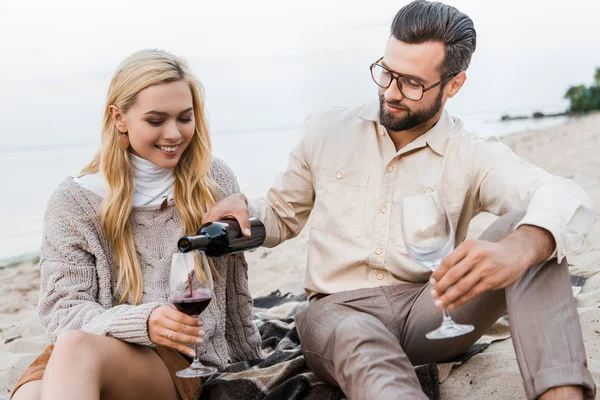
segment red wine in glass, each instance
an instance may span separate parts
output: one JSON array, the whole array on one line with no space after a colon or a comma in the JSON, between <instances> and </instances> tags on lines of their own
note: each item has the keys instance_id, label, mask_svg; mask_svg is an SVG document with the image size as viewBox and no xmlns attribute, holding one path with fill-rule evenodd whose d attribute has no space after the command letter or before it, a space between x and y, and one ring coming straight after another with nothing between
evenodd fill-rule
<instances>
[{"instance_id":1,"label":"red wine in glass","mask_svg":"<svg viewBox=\"0 0 600 400\"><path fill-rule=\"evenodd\" d=\"M180 311L186 314L191 316L195 316L199 315L207 308L209 304L212 299L211 295L201 291L195 291L192 295L188 294L177 296L172 300L174 306Z\"/></svg>"},{"instance_id":2,"label":"red wine in glass","mask_svg":"<svg viewBox=\"0 0 600 400\"><path fill-rule=\"evenodd\" d=\"M170 299L173 304L179 311L184 313L193 317L197 317L207 308L211 301L213 296L213 282L210 267L206 255L202 252L194 252L185 253L177 253L173 254L170 275ZM177 376L183 378L197 378L210 375L218 371L215 367L203 365L199 359L198 344L192 343L196 355L193 360L189 368L176 372Z\"/></svg>"}]
</instances>

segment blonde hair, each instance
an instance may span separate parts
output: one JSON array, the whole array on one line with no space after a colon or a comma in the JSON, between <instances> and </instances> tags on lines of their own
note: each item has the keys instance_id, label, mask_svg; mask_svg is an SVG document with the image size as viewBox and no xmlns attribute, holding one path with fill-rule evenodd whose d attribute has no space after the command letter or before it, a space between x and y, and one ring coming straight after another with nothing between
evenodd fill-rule
<instances>
[{"instance_id":1,"label":"blonde hair","mask_svg":"<svg viewBox=\"0 0 600 400\"><path fill-rule=\"evenodd\" d=\"M143 283L140 263L136 255L131 218L134 190L133 171L128 152L121 149L119 142L120 133L111 118L109 107L115 104L124 114L134 105L139 92L151 86L178 81L185 81L189 86L192 95L195 124L195 132L174 170L174 199L177 212L182 219L185 234L194 234L201 225L202 216L215 202L215 185L209 174L212 157L210 140L204 113L204 93L200 82L191 74L185 61L162 50L142 50L131 55L121 63L110 84L104 114L100 148L90 163L81 171L81 175L101 172L104 176L107 186L106 194L103 200L99 215L101 227L112 249L114 262L118 265L119 274L117 287L123 291L119 303L130 302L137 305L142 301Z\"/></svg>"}]
</instances>

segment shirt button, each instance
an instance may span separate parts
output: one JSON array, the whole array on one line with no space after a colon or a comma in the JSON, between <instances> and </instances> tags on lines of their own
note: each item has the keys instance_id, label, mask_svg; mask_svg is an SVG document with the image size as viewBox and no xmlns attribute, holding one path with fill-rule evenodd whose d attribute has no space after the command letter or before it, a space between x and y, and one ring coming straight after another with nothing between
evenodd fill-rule
<instances>
[{"instance_id":1,"label":"shirt button","mask_svg":"<svg viewBox=\"0 0 600 400\"><path fill-rule=\"evenodd\" d=\"M384 214L387 212L387 208L386 206L382 206L380 209L380 211L383 215Z\"/></svg>"},{"instance_id":2,"label":"shirt button","mask_svg":"<svg viewBox=\"0 0 600 400\"><path fill-rule=\"evenodd\" d=\"M565 247L563 247L562 250L563 255L567 253L567 248Z\"/></svg>"},{"instance_id":3,"label":"shirt button","mask_svg":"<svg viewBox=\"0 0 600 400\"><path fill-rule=\"evenodd\" d=\"M335 176L337 179L342 179L343 175L343 173L341 172L337 172Z\"/></svg>"},{"instance_id":4,"label":"shirt button","mask_svg":"<svg viewBox=\"0 0 600 400\"><path fill-rule=\"evenodd\" d=\"M385 128L381 127L379 129L379 133L381 136L385 136L386 132Z\"/></svg>"},{"instance_id":5,"label":"shirt button","mask_svg":"<svg viewBox=\"0 0 600 400\"><path fill-rule=\"evenodd\" d=\"M393 167L392 166L388 166L386 169L387 172L390 173L393 171Z\"/></svg>"},{"instance_id":6,"label":"shirt button","mask_svg":"<svg viewBox=\"0 0 600 400\"><path fill-rule=\"evenodd\" d=\"M384 276L382 273L378 273L376 276L378 280L383 280Z\"/></svg>"},{"instance_id":7,"label":"shirt button","mask_svg":"<svg viewBox=\"0 0 600 400\"><path fill-rule=\"evenodd\" d=\"M377 255L381 255L383 253L383 249L381 247L377 247L375 251L375 252Z\"/></svg>"}]
</instances>

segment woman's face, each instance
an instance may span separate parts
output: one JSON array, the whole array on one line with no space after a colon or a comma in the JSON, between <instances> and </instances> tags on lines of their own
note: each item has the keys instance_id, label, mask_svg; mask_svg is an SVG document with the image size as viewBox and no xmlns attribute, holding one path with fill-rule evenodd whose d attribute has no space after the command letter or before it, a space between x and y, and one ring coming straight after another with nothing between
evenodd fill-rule
<instances>
[{"instance_id":1,"label":"woman's face","mask_svg":"<svg viewBox=\"0 0 600 400\"><path fill-rule=\"evenodd\" d=\"M191 91L187 83L181 80L149 87L139 92L135 103L124 115L115 107L111 105L111 113L119 131L128 133L130 148L132 153L149 161L162 168L172 169L176 166L182 154L189 144L195 132L195 124Z\"/></svg>"}]
</instances>

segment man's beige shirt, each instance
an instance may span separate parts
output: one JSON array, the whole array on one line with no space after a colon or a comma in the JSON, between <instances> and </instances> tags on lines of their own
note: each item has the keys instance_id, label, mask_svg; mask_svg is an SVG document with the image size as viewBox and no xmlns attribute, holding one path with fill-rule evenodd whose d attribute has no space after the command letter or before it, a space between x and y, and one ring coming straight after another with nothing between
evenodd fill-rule
<instances>
[{"instance_id":1,"label":"man's beige shirt","mask_svg":"<svg viewBox=\"0 0 600 400\"><path fill-rule=\"evenodd\" d=\"M250 213L263 221L267 229L266 246L271 247L297 235L311 216L310 236L305 284L308 294L321 293L326 294L362 288L426 281L431 273L409 257L404 244L401 226L401 199L405 195L438 190L455 230L457 245L464 241L470 220L483 210L499 216L513 210L526 210L526 215L519 225L527 224L546 228L556 239L556 254L559 260L582 247L595 215L595 205L586 192L573 182L550 174L516 155L496 138L482 138L465 130L460 120L452 117L445 111L434 127L398 152L386 131L379 123L379 103L374 102L359 106L326 109L307 118L301 140L290 154L288 167L277 179L265 198L249 201Z\"/></svg>"}]
</instances>

